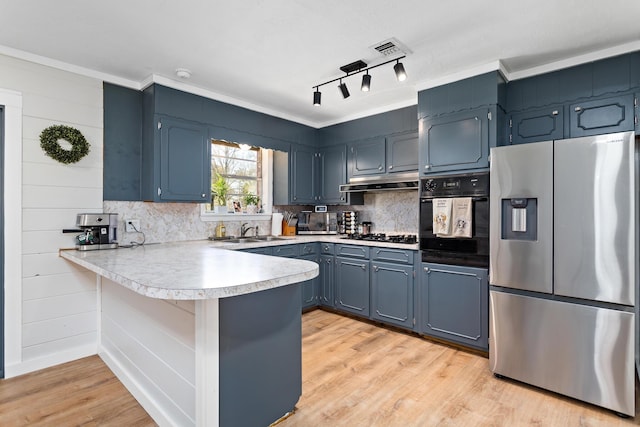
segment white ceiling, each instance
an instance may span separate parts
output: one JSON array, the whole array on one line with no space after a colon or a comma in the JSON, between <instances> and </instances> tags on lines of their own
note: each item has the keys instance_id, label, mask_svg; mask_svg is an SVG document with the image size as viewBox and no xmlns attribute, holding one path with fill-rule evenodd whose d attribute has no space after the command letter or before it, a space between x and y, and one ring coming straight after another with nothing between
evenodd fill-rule
<instances>
[{"instance_id":1,"label":"white ceiling","mask_svg":"<svg viewBox=\"0 0 640 427\"><path fill-rule=\"evenodd\" d=\"M138 89L154 81L316 127L320 127L417 103L417 90L499 68L511 79L640 49L640 0L503 0L485 1L461 0L242 0L121 0L99 1L77 0L0 0L0 52L90 75ZM403 61L408 75L407 82L396 82L391 63L372 70L371 92L363 93L359 90L361 74L345 79L352 95L343 100L335 82L322 87L322 107L312 107L313 86L344 75L338 67L360 59L372 66L388 60L370 47L393 36L412 51ZM175 77L175 69L182 67L192 70L192 77L185 81Z\"/></svg>"}]
</instances>

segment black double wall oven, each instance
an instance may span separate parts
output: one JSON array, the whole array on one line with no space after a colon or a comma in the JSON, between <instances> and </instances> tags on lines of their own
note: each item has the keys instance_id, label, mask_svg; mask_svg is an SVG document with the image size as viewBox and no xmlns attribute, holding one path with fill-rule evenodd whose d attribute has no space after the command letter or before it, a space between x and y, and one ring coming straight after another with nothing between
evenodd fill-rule
<instances>
[{"instance_id":1,"label":"black double wall oven","mask_svg":"<svg viewBox=\"0 0 640 427\"><path fill-rule=\"evenodd\" d=\"M486 268L489 264L489 172L437 176L421 179L420 186L420 205L419 236L421 255L423 262ZM472 230L471 237L439 237L434 233L433 224L433 200L444 198L459 198L462 197L472 197Z\"/></svg>"}]
</instances>

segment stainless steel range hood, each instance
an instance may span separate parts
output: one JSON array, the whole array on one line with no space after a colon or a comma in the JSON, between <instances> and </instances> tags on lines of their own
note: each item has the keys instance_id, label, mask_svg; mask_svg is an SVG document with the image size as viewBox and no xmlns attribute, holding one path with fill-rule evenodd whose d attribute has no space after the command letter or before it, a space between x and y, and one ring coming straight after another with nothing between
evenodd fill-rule
<instances>
[{"instance_id":1,"label":"stainless steel range hood","mask_svg":"<svg viewBox=\"0 0 640 427\"><path fill-rule=\"evenodd\" d=\"M372 192L381 191L404 190L417 190L419 187L419 179L417 171L416 172L404 173L382 176L354 177L350 179L348 184L340 185L339 190L342 192Z\"/></svg>"}]
</instances>

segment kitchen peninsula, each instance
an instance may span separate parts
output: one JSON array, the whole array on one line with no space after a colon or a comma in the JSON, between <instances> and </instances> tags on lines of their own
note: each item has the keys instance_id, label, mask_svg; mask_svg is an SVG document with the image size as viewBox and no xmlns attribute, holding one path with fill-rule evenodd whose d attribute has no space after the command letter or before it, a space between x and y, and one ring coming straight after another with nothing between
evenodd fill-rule
<instances>
[{"instance_id":1,"label":"kitchen peninsula","mask_svg":"<svg viewBox=\"0 0 640 427\"><path fill-rule=\"evenodd\" d=\"M265 256L222 249L207 241L197 241L143 246L126 249L90 251L61 250L60 256L97 274L99 306L98 353L159 425L268 425L293 410L301 394L301 296L299 283L318 275L318 265L308 261Z\"/></svg>"}]
</instances>

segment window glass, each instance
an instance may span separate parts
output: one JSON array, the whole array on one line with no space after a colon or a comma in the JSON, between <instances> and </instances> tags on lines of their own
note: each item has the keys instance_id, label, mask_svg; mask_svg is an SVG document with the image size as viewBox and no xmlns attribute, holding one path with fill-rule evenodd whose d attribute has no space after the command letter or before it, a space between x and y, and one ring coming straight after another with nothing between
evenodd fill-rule
<instances>
[{"instance_id":1,"label":"window glass","mask_svg":"<svg viewBox=\"0 0 640 427\"><path fill-rule=\"evenodd\" d=\"M261 149L242 144L218 140L212 140L211 155L211 172L212 203L208 208L222 214L225 206L228 212L242 212L248 195L254 195L262 200L262 156Z\"/></svg>"}]
</instances>

